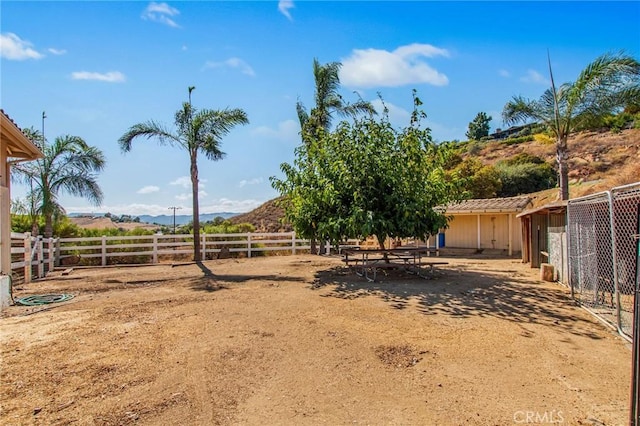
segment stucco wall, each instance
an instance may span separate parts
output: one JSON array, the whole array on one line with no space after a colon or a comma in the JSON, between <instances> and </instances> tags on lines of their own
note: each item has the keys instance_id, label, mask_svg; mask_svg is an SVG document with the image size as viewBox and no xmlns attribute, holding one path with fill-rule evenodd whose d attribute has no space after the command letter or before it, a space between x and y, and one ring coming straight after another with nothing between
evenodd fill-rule
<instances>
[{"instance_id":1,"label":"stucco wall","mask_svg":"<svg viewBox=\"0 0 640 426\"><path fill-rule=\"evenodd\" d=\"M509 246L509 214L499 213L484 213L480 215L480 249L491 249L508 250ZM465 215L454 215L453 219L449 222L449 227L445 232L445 246L452 248L478 248L478 214L467 214ZM517 252L521 251L521 231L520 219L515 217L515 213L511 213L512 235L512 251Z\"/></svg>"}]
</instances>

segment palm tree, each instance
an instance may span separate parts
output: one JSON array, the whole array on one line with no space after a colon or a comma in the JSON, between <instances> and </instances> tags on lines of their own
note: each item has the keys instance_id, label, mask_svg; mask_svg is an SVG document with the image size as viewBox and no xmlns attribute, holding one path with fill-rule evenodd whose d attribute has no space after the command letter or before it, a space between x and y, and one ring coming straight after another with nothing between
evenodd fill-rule
<instances>
[{"instance_id":1,"label":"palm tree","mask_svg":"<svg viewBox=\"0 0 640 426\"><path fill-rule=\"evenodd\" d=\"M561 200L569 200L568 175L568 146L567 141L570 134L600 120L606 115L619 111L627 105L640 100L640 63L630 55L620 54L603 54L587 66L573 83L566 83L556 88L550 66L551 85L538 100L529 100L517 95L505 105L502 115L505 122L510 125L520 122L534 121L544 124L556 139L556 157L558 168L560 195Z\"/></svg>"},{"instance_id":2,"label":"palm tree","mask_svg":"<svg viewBox=\"0 0 640 426\"><path fill-rule=\"evenodd\" d=\"M345 103L343 99L338 92L340 85L339 72L342 64L338 62L331 62L324 65L320 64L316 58L313 63L313 71L315 82L315 90L314 99L315 103L310 115L306 110L303 104L299 100L296 105L299 120L302 128L312 118L314 127L328 131L332 123L333 115L335 113L341 116L348 116L353 117L361 113L377 114L371 103L361 100L353 104Z\"/></svg>"},{"instance_id":3,"label":"palm tree","mask_svg":"<svg viewBox=\"0 0 640 426\"><path fill-rule=\"evenodd\" d=\"M345 102L338 92L340 85L339 72L342 64L338 62L332 62L322 65L314 57L313 66L313 71L315 82L314 106L309 114L303 104L299 100L295 106L302 131L304 144L314 143L320 130L329 131L331 126L334 114L347 117L354 117L361 113L377 114L371 103L361 100L351 104ZM316 253L316 240L312 238L310 243L312 255ZM306 131L310 137L305 136Z\"/></svg>"},{"instance_id":4,"label":"palm tree","mask_svg":"<svg viewBox=\"0 0 640 426\"><path fill-rule=\"evenodd\" d=\"M169 130L157 122L150 121L133 125L118 141L122 152L130 151L133 139L143 137L149 139L156 139L162 145L179 146L188 152L190 160L190 174L192 186L193 223L194 245L194 261L202 260L200 250L200 234L198 188L199 181L198 174L198 153L201 152L210 160L216 161L222 159L225 155L220 148L222 137L228 134L234 126L249 123L246 113L240 109L211 110L205 109L199 111L193 108L190 101L192 91L195 87L189 86L189 102L184 102L182 108L175 113L175 131Z\"/></svg>"},{"instance_id":5,"label":"palm tree","mask_svg":"<svg viewBox=\"0 0 640 426\"><path fill-rule=\"evenodd\" d=\"M54 219L66 213L58 200L59 194L64 193L88 199L93 205L100 205L104 196L97 182L96 173L103 169L106 162L103 154L98 148L90 146L80 137L68 135L57 137L51 145L47 144L38 131L31 128L25 130L25 134L39 147L44 154L43 158L26 163L16 164L12 169L15 173L14 178L30 186L28 197L30 201L30 212L34 226L37 230L37 219L38 215L44 216L45 222L44 236L49 239L53 234L53 227Z\"/></svg>"}]
</instances>

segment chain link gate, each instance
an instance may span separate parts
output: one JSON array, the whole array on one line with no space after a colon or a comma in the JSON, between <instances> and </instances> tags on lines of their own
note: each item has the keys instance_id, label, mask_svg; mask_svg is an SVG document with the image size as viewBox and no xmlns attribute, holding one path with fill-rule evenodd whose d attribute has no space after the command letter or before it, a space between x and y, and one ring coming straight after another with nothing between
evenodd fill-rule
<instances>
[{"instance_id":1,"label":"chain link gate","mask_svg":"<svg viewBox=\"0 0 640 426\"><path fill-rule=\"evenodd\" d=\"M611 189L615 247L614 262L616 267L620 308L620 325L623 333L628 336L633 336L633 319L635 286L637 255L636 250L636 242L633 235L637 234L638 206L640 202L640 183Z\"/></svg>"},{"instance_id":2,"label":"chain link gate","mask_svg":"<svg viewBox=\"0 0 640 426\"><path fill-rule=\"evenodd\" d=\"M618 310L614 274L613 249L612 231L610 209L610 193L599 193L593 195L569 201L567 209L569 265L569 283L573 297L582 305L604 321L617 327Z\"/></svg>"},{"instance_id":3,"label":"chain link gate","mask_svg":"<svg viewBox=\"0 0 640 426\"><path fill-rule=\"evenodd\" d=\"M569 263L569 284L574 298L582 305L599 318L616 328L625 338L630 339L633 333L633 319L636 266L636 246L633 237L636 231L638 215L637 210L640 203L640 182L569 201L567 210Z\"/></svg>"}]
</instances>

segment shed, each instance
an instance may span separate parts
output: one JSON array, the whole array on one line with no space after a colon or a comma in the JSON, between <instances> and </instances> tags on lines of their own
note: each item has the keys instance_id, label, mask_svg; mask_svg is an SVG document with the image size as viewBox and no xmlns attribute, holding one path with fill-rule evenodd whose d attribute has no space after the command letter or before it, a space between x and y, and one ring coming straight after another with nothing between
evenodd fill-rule
<instances>
[{"instance_id":1,"label":"shed","mask_svg":"<svg viewBox=\"0 0 640 426\"><path fill-rule=\"evenodd\" d=\"M33 160L42 157L43 155L39 148L28 139L22 131L4 111L0 109L0 276L10 274L11 270L11 230L10 207L10 172L11 164L16 162Z\"/></svg>"},{"instance_id":2,"label":"shed","mask_svg":"<svg viewBox=\"0 0 640 426\"><path fill-rule=\"evenodd\" d=\"M553 265L559 281L565 281L568 271L567 253L566 222L567 201L557 201L537 208L524 211L518 215L522 224L522 238L523 242L522 259L524 263L530 263L532 268L539 268L542 263L549 263Z\"/></svg>"},{"instance_id":3,"label":"shed","mask_svg":"<svg viewBox=\"0 0 640 426\"><path fill-rule=\"evenodd\" d=\"M483 199L473 199L450 205L446 207L446 214L451 217L448 227L445 231L444 245L449 248L473 248L479 250L498 250L506 252L510 257L515 252L521 251L520 219L515 216L531 204L531 198L527 196L518 197Z\"/></svg>"}]
</instances>

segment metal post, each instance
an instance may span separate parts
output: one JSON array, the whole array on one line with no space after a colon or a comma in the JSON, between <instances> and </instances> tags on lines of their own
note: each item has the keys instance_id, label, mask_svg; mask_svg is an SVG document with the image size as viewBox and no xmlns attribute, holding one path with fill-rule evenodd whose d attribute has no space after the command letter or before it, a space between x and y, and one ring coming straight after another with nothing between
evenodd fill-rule
<instances>
[{"instance_id":1,"label":"metal post","mask_svg":"<svg viewBox=\"0 0 640 426\"><path fill-rule=\"evenodd\" d=\"M609 207L609 216L611 231L612 254L614 286L616 306L616 321L617 329L623 336L624 334L622 329L620 295L619 291L617 258L616 241L615 222L613 210L613 197L611 191L606 191Z\"/></svg>"},{"instance_id":2,"label":"metal post","mask_svg":"<svg viewBox=\"0 0 640 426\"><path fill-rule=\"evenodd\" d=\"M640 277L640 203L638 206L636 232L634 236L636 243L636 270L634 300L632 344L632 361L630 414L630 426L639 426L640 424L640 369Z\"/></svg>"}]
</instances>

